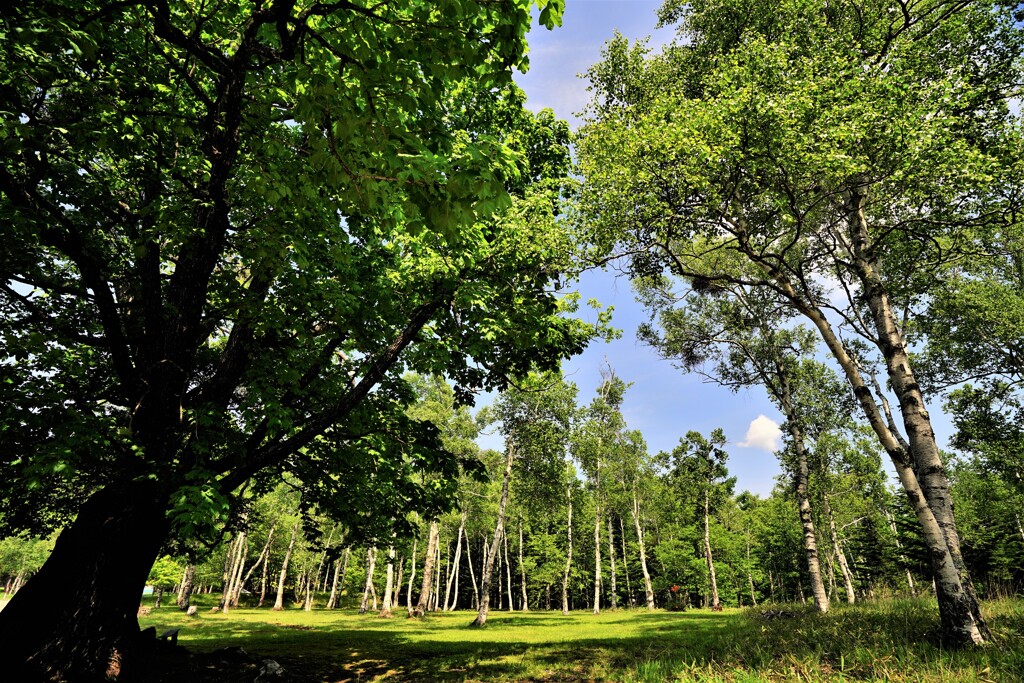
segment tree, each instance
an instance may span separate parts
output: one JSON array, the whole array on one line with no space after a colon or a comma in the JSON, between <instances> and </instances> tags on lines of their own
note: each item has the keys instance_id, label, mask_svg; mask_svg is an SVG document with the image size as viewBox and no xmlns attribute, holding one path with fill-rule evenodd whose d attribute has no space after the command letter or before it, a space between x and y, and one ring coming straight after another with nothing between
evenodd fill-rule
<instances>
[{"instance_id":1,"label":"tree","mask_svg":"<svg viewBox=\"0 0 1024 683\"><path fill-rule=\"evenodd\" d=\"M0 166L0 216L11 229L1 251L2 355L17 361L3 368L3 521L10 528L57 525L71 519L45 566L0 616L0 635L10 662L29 662L32 674L102 677L111 659L129 655L136 631L137 595L167 539L217 534L243 484L293 469L310 506L321 505L342 521L387 517L388 509L443 509L449 489L417 487L413 472L432 469L454 479L457 467L430 432L403 416L410 394L400 375L404 368L447 372L465 399L476 387L498 388L533 363L552 368L558 358L582 348L586 327L561 316L551 287L563 267L567 241L553 220L558 186L542 189L540 179L557 175L562 124L524 111L510 69L523 64L530 3L409 2L397 4L225 3L201 6L91 2L24 4L2 16L3 162ZM542 4L542 23L559 22L560 1ZM43 611L58 629L28 616Z\"/></svg>"},{"instance_id":2,"label":"tree","mask_svg":"<svg viewBox=\"0 0 1024 683\"><path fill-rule=\"evenodd\" d=\"M960 645L981 643L989 636L961 552L946 475L908 345L908 329L943 266L973 248L977 231L1013 225L1018 207L1020 130L1008 105L1018 90L1022 38L1009 7L994 2L963 5L936 0L898 9L885 4L857 8L825 2L794 2L756 8L733 0L710 0L693 3L667 2L661 20L678 23L686 40L653 57L619 38L610 43L604 60L590 72L595 96L578 146L584 178L576 223L586 231L594 247L588 258L605 259L615 251L631 253L633 273L645 275L667 271L771 289L813 326L840 367L873 430L895 466L931 550L944 639ZM846 334L860 335L885 368L905 434L901 433L862 373L857 355L844 341ZM738 280L733 269L718 273L714 262L740 258L754 269Z\"/></svg>"}]
</instances>

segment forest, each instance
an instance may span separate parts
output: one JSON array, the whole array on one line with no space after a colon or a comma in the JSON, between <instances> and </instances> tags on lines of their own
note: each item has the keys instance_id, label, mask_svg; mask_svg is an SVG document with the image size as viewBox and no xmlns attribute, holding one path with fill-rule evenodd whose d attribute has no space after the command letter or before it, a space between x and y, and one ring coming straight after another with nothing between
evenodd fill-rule
<instances>
[{"instance_id":1,"label":"forest","mask_svg":"<svg viewBox=\"0 0 1024 683\"><path fill-rule=\"evenodd\" d=\"M1024 677L1023 526L1024 133L1020 112L1024 65L1024 10L1000 0L783 0L770 6L739 0L665 0L656 17L676 38L658 48L614 34L585 75L590 97L575 131L551 109L532 110L512 75L529 69L528 35L569 21L564 0L39 1L0 11L0 507L0 660L13 681L352 680L1016 681ZM690 373L710 387L765 395L783 419L775 487L766 496L739 489L724 429L693 430L679 414L674 448L652 450L623 407L640 385L606 360L590 396L564 370L567 360L622 335L612 309L581 295L580 278L599 270L617 273L647 314L634 334L668 373ZM936 436L937 415L953 426L948 444Z\"/></svg>"}]
</instances>

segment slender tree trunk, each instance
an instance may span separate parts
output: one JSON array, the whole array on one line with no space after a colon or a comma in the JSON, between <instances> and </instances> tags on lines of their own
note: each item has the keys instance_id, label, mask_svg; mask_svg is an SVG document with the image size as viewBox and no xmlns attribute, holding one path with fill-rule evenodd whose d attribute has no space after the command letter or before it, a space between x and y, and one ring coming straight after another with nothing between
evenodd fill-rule
<instances>
[{"instance_id":1,"label":"slender tree trunk","mask_svg":"<svg viewBox=\"0 0 1024 683\"><path fill-rule=\"evenodd\" d=\"M624 528L624 519L620 514L619 518L620 524L620 542L622 553L622 570L626 583L626 588L629 599L628 604L630 608L635 607L635 597L631 589L628 565L627 560L627 546Z\"/></svg>"},{"instance_id":2,"label":"slender tree trunk","mask_svg":"<svg viewBox=\"0 0 1024 683\"><path fill-rule=\"evenodd\" d=\"M473 609L479 609L480 596L477 582L471 556L471 543L467 534L466 545L467 564L470 573L474 596Z\"/></svg>"},{"instance_id":3,"label":"slender tree trunk","mask_svg":"<svg viewBox=\"0 0 1024 683\"><path fill-rule=\"evenodd\" d=\"M442 573L441 568L441 554L440 541L435 545L436 549L434 587L431 597L431 611L438 611L438 608L440 596L440 578Z\"/></svg>"},{"instance_id":4,"label":"slender tree trunk","mask_svg":"<svg viewBox=\"0 0 1024 683\"><path fill-rule=\"evenodd\" d=\"M412 617L414 609L412 601L412 596L413 586L416 574L416 565L418 538L414 538L414 544L411 556L411 566L407 594L407 602L406 604L408 615Z\"/></svg>"},{"instance_id":5,"label":"slender tree trunk","mask_svg":"<svg viewBox=\"0 0 1024 683\"><path fill-rule=\"evenodd\" d=\"M711 593L711 609L715 611L721 611L722 607L720 602L715 571L710 542L709 515L709 490L705 489L704 512L704 545L705 557L708 568L709 574Z\"/></svg>"},{"instance_id":6,"label":"slender tree trunk","mask_svg":"<svg viewBox=\"0 0 1024 683\"><path fill-rule=\"evenodd\" d=\"M342 560L340 557L334 561L334 567L333 578L331 586L331 590L327 604L325 609L333 609L337 608L338 590L339 579ZM344 552L348 552L347 548Z\"/></svg>"},{"instance_id":7,"label":"slender tree trunk","mask_svg":"<svg viewBox=\"0 0 1024 683\"><path fill-rule=\"evenodd\" d=\"M453 583L456 579L462 551L462 540L467 513L463 511L460 518L460 525L458 529L456 547L453 561L446 584L444 604L444 611L449 611L454 608L454 600L451 607L449 602L451 595L451 590ZM456 588L456 600L457 598L457 586Z\"/></svg>"},{"instance_id":8,"label":"slender tree trunk","mask_svg":"<svg viewBox=\"0 0 1024 683\"><path fill-rule=\"evenodd\" d=\"M272 525L268 533L267 541L261 550L260 554L240 581L236 586L231 601L233 607L237 607L239 603L241 591L247 583L255 569L262 564L265 566L269 553L276 525Z\"/></svg>"},{"instance_id":9,"label":"slender tree trunk","mask_svg":"<svg viewBox=\"0 0 1024 683\"><path fill-rule=\"evenodd\" d=\"M264 557L261 580L260 597L256 608L261 608L264 603L266 596L267 580L269 561L270 558L269 553Z\"/></svg>"},{"instance_id":10,"label":"slender tree trunk","mask_svg":"<svg viewBox=\"0 0 1024 683\"><path fill-rule=\"evenodd\" d=\"M498 548L497 565L497 585L498 607L499 611L504 609L503 565L500 544Z\"/></svg>"},{"instance_id":11,"label":"slender tree trunk","mask_svg":"<svg viewBox=\"0 0 1024 683\"><path fill-rule=\"evenodd\" d=\"M234 576L235 566L242 547L244 536L244 531L234 538L229 544L226 552L224 569L223 574L222 595L218 605L219 609L227 612L229 608L228 601Z\"/></svg>"},{"instance_id":12,"label":"slender tree trunk","mask_svg":"<svg viewBox=\"0 0 1024 683\"><path fill-rule=\"evenodd\" d=\"M437 520L430 523L428 535L428 544L423 571L423 578L420 593L417 604L414 610L414 616L423 616L429 609L433 583L433 574L435 570L435 556L438 543L439 529Z\"/></svg>"},{"instance_id":13,"label":"slender tree trunk","mask_svg":"<svg viewBox=\"0 0 1024 683\"><path fill-rule=\"evenodd\" d=\"M611 590L610 599L611 609L617 609L618 605L617 596L616 558L614 543L613 524L610 514L607 521L608 531L608 537L609 549Z\"/></svg>"},{"instance_id":14,"label":"slender tree trunk","mask_svg":"<svg viewBox=\"0 0 1024 683\"><path fill-rule=\"evenodd\" d=\"M371 593L374 597L374 602L376 604L374 581L373 582L376 558L376 547L367 548L366 561L366 574L362 599L360 604L359 613L364 615L370 608L370 603ZM376 606L374 603L374 610Z\"/></svg>"},{"instance_id":15,"label":"slender tree trunk","mask_svg":"<svg viewBox=\"0 0 1024 683\"><path fill-rule=\"evenodd\" d=\"M523 531L522 520L519 521L519 543L518 547L519 561L519 565L521 576L521 610L525 612L529 611L529 607L527 585L527 579L524 561L523 548Z\"/></svg>"},{"instance_id":16,"label":"slender tree trunk","mask_svg":"<svg viewBox=\"0 0 1024 683\"><path fill-rule=\"evenodd\" d=\"M395 550L394 545L391 545L388 550L385 593L382 602L382 607L378 616L384 618L391 618L392 616L394 581L394 570Z\"/></svg>"},{"instance_id":17,"label":"slender tree trunk","mask_svg":"<svg viewBox=\"0 0 1024 683\"><path fill-rule=\"evenodd\" d=\"M567 527L567 554L562 586L562 611L563 615L568 615L570 610L569 607L568 588L570 573L572 562L573 547L572 534L572 514L573 510L572 499L572 487L571 482L567 485L567 508L568 512Z\"/></svg>"},{"instance_id":18,"label":"slender tree trunk","mask_svg":"<svg viewBox=\"0 0 1024 683\"><path fill-rule=\"evenodd\" d=\"M232 582L231 591L229 597L229 602L232 608L237 608L241 591L244 584L244 580L248 578L247 574L243 580L243 574L248 557L249 549L249 540L247 535L243 551L235 573L234 581ZM257 565L254 563L253 568Z\"/></svg>"},{"instance_id":19,"label":"slender tree trunk","mask_svg":"<svg viewBox=\"0 0 1024 683\"><path fill-rule=\"evenodd\" d=\"M593 614L598 615L600 612L600 599L602 587L601 548L600 534L601 524L600 485L600 459L598 459L595 472L594 480L595 502L595 523L594 532L595 554L594 595Z\"/></svg>"},{"instance_id":20,"label":"slender tree trunk","mask_svg":"<svg viewBox=\"0 0 1024 683\"><path fill-rule=\"evenodd\" d=\"M284 591L288 567L294 548L299 528L299 523L296 523L293 528L289 544L283 561L278 583L275 601L273 608L274 611L280 611L284 609Z\"/></svg>"},{"instance_id":21,"label":"slender tree trunk","mask_svg":"<svg viewBox=\"0 0 1024 683\"><path fill-rule=\"evenodd\" d=\"M490 596L490 587L494 561L500 550L499 545L504 535L505 514L509 496L509 486L515 454L513 445L509 443L506 449L506 460L496 525L494 536L492 540L490 550L485 557L485 565L481 577L481 588L480 603L477 615L471 626L480 627L485 626L489 610Z\"/></svg>"},{"instance_id":22,"label":"slender tree trunk","mask_svg":"<svg viewBox=\"0 0 1024 683\"><path fill-rule=\"evenodd\" d=\"M639 556L645 587L646 606L648 610L655 610L655 598L646 558L645 535L640 520L640 515L639 500L634 486L632 498L632 515L634 522L638 540L638 548Z\"/></svg>"},{"instance_id":23,"label":"slender tree trunk","mask_svg":"<svg viewBox=\"0 0 1024 683\"><path fill-rule=\"evenodd\" d=\"M507 533L503 535L503 541L504 559L507 579L506 583L508 596L508 611L514 611L513 583L512 578L511 564L509 558Z\"/></svg>"},{"instance_id":24,"label":"slender tree trunk","mask_svg":"<svg viewBox=\"0 0 1024 683\"><path fill-rule=\"evenodd\" d=\"M183 611L187 611L190 606L191 597L193 590L194 581L196 566L190 563L186 566L176 601L177 606Z\"/></svg>"},{"instance_id":25,"label":"slender tree trunk","mask_svg":"<svg viewBox=\"0 0 1024 683\"><path fill-rule=\"evenodd\" d=\"M392 611L398 608L400 604L400 600L401 588L403 584L403 578L405 558L403 554L399 560L399 564L395 581L395 586L393 594L392 607Z\"/></svg>"},{"instance_id":26,"label":"slender tree trunk","mask_svg":"<svg viewBox=\"0 0 1024 683\"><path fill-rule=\"evenodd\" d=\"M154 605L154 609L159 609L161 606L164 589L163 587L157 586L154 590L155 596Z\"/></svg>"},{"instance_id":27,"label":"slender tree trunk","mask_svg":"<svg viewBox=\"0 0 1024 683\"><path fill-rule=\"evenodd\" d=\"M837 529L832 509L829 503L827 493L822 498L823 511L828 521L832 547L840 568L844 582L844 587L849 605L856 602L853 582L853 575L850 569L845 555L839 542Z\"/></svg>"}]
</instances>

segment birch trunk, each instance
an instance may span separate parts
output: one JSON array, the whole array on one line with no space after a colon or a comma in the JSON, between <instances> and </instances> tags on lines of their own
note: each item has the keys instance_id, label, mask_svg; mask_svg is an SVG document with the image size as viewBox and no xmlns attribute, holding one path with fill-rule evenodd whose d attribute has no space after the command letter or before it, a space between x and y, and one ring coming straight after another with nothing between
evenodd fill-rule
<instances>
[{"instance_id":1,"label":"birch trunk","mask_svg":"<svg viewBox=\"0 0 1024 683\"><path fill-rule=\"evenodd\" d=\"M523 549L523 531L522 522L520 519L519 528L519 544L518 548L519 560L519 565L521 576L521 610L525 612L529 611L526 570L525 572Z\"/></svg>"},{"instance_id":2,"label":"birch trunk","mask_svg":"<svg viewBox=\"0 0 1024 683\"><path fill-rule=\"evenodd\" d=\"M449 602L452 586L457 577L457 573L461 558L462 546L462 539L466 518L466 512L462 512L460 519L460 525L457 532L457 539L455 552L453 561L446 584L445 596L443 609L448 612L455 607L449 606ZM456 588L456 600L457 598L457 586Z\"/></svg>"},{"instance_id":3,"label":"birch trunk","mask_svg":"<svg viewBox=\"0 0 1024 683\"><path fill-rule=\"evenodd\" d=\"M720 602L714 565L710 543L709 516L709 490L706 489L705 493L704 508L704 545L705 557L709 573L711 592L711 609L715 611L721 611L722 607Z\"/></svg>"},{"instance_id":4,"label":"birch trunk","mask_svg":"<svg viewBox=\"0 0 1024 683\"><path fill-rule=\"evenodd\" d=\"M429 609L433 583L433 577L436 549L438 543L439 529L437 520L430 523L428 534L428 546L426 551L422 582L418 600L413 612L414 616L423 616Z\"/></svg>"},{"instance_id":5,"label":"birch trunk","mask_svg":"<svg viewBox=\"0 0 1024 683\"><path fill-rule=\"evenodd\" d=\"M611 609L617 609L617 589L616 564L616 556L614 542L613 526L611 516L607 519L610 566L610 576L611 586L610 601Z\"/></svg>"},{"instance_id":6,"label":"birch trunk","mask_svg":"<svg viewBox=\"0 0 1024 683\"><path fill-rule=\"evenodd\" d=\"M563 615L569 615L568 584L572 561L573 548L572 533L572 514L573 510L571 481L567 486L567 501L568 515L567 526L567 556L562 585L562 611Z\"/></svg>"},{"instance_id":7,"label":"birch trunk","mask_svg":"<svg viewBox=\"0 0 1024 683\"><path fill-rule=\"evenodd\" d=\"M471 542L467 535L466 544L467 564L470 573L474 596L473 609L478 609L479 607L480 595L471 556Z\"/></svg>"},{"instance_id":8,"label":"birch trunk","mask_svg":"<svg viewBox=\"0 0 1024 683\"><path fill-rule=\"evenodd\" d=\"M635 597L631 589L628 565L627 560L627 546L624 528L624 519L620 514L619 518L620 522L620 542L622 553L622 571L625 578L627 593L629 597L629 608L635 607Z\"/></svg>"},{"instance_id":9,"label":"birch trunk","mask_svg":"<svg viewBox=\"0 0 1024 683\"><path fill-rule=\"evenodd\" d=\"M273 608L274 612L283 610L284 588L287 575L288 566L296 541L299 525L297 522L293 527L290 541L283 561L278 583L275 601Z\"/></svg>"},{"instance_id":10,"label":"birch trunk","mask_svg":"<svg viewBox=\"0 0 1024 683\"><path fill-rule=\"evenodd\" d=\"M408 584L406 608L409 616L413 616L414 606L413 608L412 597L413 586L416 574L416 565L418 538L414 538L414 545L412 550L411 561L410 576Z\"/></svg>"},{"instance_id":11,"label":"birch trunk","mask_svg":"<svg viewBox=\"0 0 1024 683\"><path fill-rule=\"evenodd\" d=\"M506 572L506 584L508 596L508 611L514 611L513 585L512 578L511 566L509 558L507 534L503 534L503 538L504 560Z\"/></svg>"},{"instance_id":12,"label":"birch trunk","mask_svg":"<svg viewBox=\"0 0 1024 683\"><path fill-rule=\"evenodd\" d=\"M394 545L390 545L388 549L386 575L386 581L385 590L382 602L382 607L378 615L380 618L392 618L392 613L394 582L395 575L394 571L395 549Z\"/></svg>"},{"instance_id":13,"label":"birch trunk","mask_svg":"<svg viewBox=\"0 0 1024 683\"><path fill-rule=\"evenodd\" d=\"M370 608L370 599L372 594L374 598L374 603L376 603L375 587L373 582L376 558L376 548L372 547L367 549L366 560L366 575L364 585L364 589L359 610L360 615L366 613Z\"/></svg>"},{"instance_id":14,"label":"birch trunk","mask_svg":"<svg viewBox=\"0 0 1024 683\"><path fill-rule=\"evenodd\" d=\"M645 535L640 520L639 500L634 486L632 498L632 514L638 539L638 551L645 587L646 606L648 610L655 610L655 598L646 558Z\"/></svg>"}]
</instances>

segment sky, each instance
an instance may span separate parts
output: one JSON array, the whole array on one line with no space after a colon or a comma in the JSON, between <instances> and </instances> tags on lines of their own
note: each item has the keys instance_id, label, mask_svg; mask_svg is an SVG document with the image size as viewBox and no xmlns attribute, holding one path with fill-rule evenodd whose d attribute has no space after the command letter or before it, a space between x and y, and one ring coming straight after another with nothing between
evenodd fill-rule
<instances>
[{"instance_id":1,"label":"sky","mask_svg":"<svg viewBox=\"0 0 1024 683\"><path fill-rule=\"evenodd\" d=\"M625 397L623 412L630 429L640 429L651 453L672 450L690 429L707 434L720 426L728 437L729 469L737 479L737 492L744 489L767 496L780 469L772 451L780 445L778 424L783 419L760 388L735 394L678 369L635 338L638 324L648 319L644 309L635 302L629 281L608 272L585 273L578 287L584 301L594 297L604 306L614 306L613 325L622 330L621 338L611 343L593 342L586 352L563 365L566 374L579 388L578 402L584 406L595 396L602 366L609 364L620 378L632 384ZM600 59L602 47L617 31L631 39L650 38L648 45L656 49L674 39L672 28L656 29L658 2L643 0L568 0L561 27L550 31L537 25L530 31L530 70L515 79L528 95L529 109L551 108L574 129L581 123L577 115L584 108L589 96L583 73Z\"/></svg>"}]
</instances>

